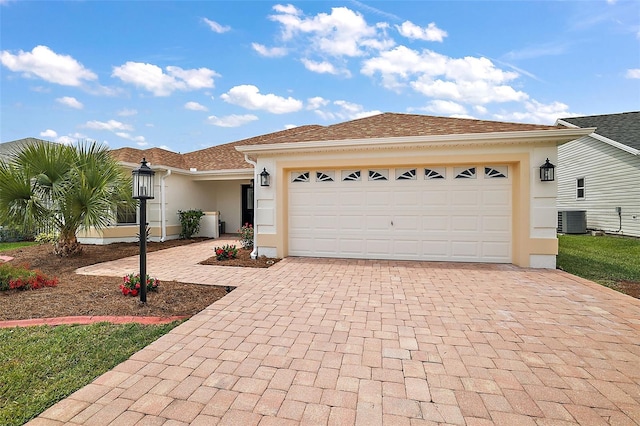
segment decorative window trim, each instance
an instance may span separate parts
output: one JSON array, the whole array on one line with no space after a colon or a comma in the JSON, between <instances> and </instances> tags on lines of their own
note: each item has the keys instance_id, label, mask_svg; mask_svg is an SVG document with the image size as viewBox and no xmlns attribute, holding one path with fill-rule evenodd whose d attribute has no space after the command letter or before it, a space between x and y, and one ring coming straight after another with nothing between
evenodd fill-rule
<instances>
[{"instance_id":1,"label":"decorative window trim","mask_svg":"<svg viewBox=\"0 0 640 426\"><path fill-rule=\"evenodd\" d=\"M440 179L445 179L446 173L445 169L443 168L440 170L433 168L425 168L424 170L425 176L425 180Z\"/></svg>"},{"instance_id":2,"label":"decorative window trim","mask_svg":"<svg viewBox=\"0 0 640 426\"><path fill-rule=\"evenodd\" d=\"M360 181L361 179L361 171L359 170L343 170L342 173L342 181Z\"/></svg>"},{"instance_id":3,"label":"decorative window trim","mask_svg":"<svg viewBox=\"0 0 640 426\"><path fill-rule=\"evenodd\" d=\"M417 178L417 170L416 168L412 168L410 169L397 169L395 170L396 176L396 180L416 180Z\"/></svg>"},{"instance_id":4,"label":"decorative window trim","mask_svg":"<svg viewBox=\"0 0 640 426\"><path fill-rule=\"evenodd\" d=\"M577 178L576 179L576 200L584 200L586 196L586 181L585 177L579 177Z\"/></svg>"},{"instance_id":5,"label":"decorative window trim","mask_svg":"<svg viewBox=\"0 0 640 426\"><path fill-rule=\"evenodd\" d=\"M484 177L488 179L497 178L507 178L507 171L508 167L502 167L496 166L496 168L487 166L485 166L484 169ZM503 169L504 170L499 170L499 169Z\"/></svg>"},{"instance_id":6,"label":"decorative window trim","mask_svg":"<svg viewBox=\"0 0 640 426\"><path fill-rule=\"evenodd\" d=\"M292 172L291 175L291 182L294 183L306 183L310 181L310 174L309 170L304 172Z\"/></svg>"},{"instance_id":7,"label":"decorative window trim","mask_svg":"<svg viewBox=\"0 0 640 426\"><path fill-rule=\"evenodd\" d=\"M476 172L477 168L475 167L469 167L469 168L461 170L461 171L455 173L455 179L475 179L476 177Z\"/></svg>"},{"instance_id":8,"label":"decorative window trim","mask_svg":"<svg viewBox=\"0 0 640 426\"><path fill-rule=\"evenodd\" d=\"M380 170L374 170L370 169L368 172L368 180L371 181L387 181L389 172L386 170L378 169Z\"/></svg>"},{"instance_id":9,"label":"decorative window trim","mask_svg":"<svg viewBox=\"0 0 640 426\"><path fill-rule=\"evenodd\" d=\"M334 180L334 172L330 171L326 171L324 172L320 171L316 171L316 182L333 182Z\"/></svg>"}]
</instances>

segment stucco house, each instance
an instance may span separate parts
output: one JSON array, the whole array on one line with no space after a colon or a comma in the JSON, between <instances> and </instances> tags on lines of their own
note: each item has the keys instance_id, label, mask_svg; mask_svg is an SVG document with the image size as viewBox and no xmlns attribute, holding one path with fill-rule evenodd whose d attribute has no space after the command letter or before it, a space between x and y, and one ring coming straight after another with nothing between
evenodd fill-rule
<instances>
[{"instance_id":1,"label":"stucco house","mask_svg":"<svg viewBox=\"0 0 640 426\"><path fill-rule=\"evenodd\" d=\"M227 232L235 232L244 222L253 222L255 229L255 254L282 257L291 256L510 263L525 267L554 268L557 251L556 181L541 182L540 167L548 159L555 164L559 145L590 134L593 129L559 127L406 114L386 113L328 126L303 126L184 154L173 153L156 148L145 150L126 148L114 150L113 155L128 169L136 168L144 156L156 173L155 199L148 202L148 218L153 239L176 238L180 232L177 210L199 209L210 213L208 219L225 221ZM99 232L82 235L86 242L107 242L133 238L138 229L131 216L127 221ZM268 173L269 185L260 186L260 173Z\"/></svg>"},{"instance_id":2,"label":"stucco house","mask_svg":"<svg viewBox=\"0 0 640 426\"><path fill-rule=\"evenodd\" d=\"M565 118L557 120L557 125L575 129L580 128L595 127L596 131L559 147L557 172L558 182L558 211L586 210L586 225L588 229L604 231L610 233L640 237L640 111L615 114Z\"/></svg>"}]
</instances>

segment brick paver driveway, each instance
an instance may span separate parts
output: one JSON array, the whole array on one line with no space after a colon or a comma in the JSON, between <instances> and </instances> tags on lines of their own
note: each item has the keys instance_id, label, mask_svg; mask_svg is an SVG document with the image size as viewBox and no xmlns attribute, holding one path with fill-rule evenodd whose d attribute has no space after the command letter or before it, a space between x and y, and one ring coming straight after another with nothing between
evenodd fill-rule
<instances>
[{"instance_id":1,"label":"brick paver driveway","mask_svg":"<svg viewBox=\"0 0 640 426\"><path fill-rule=\"evenodd\" d=\"M150 255L150 272L162 278L194 279L202 283L239 286L233 292L32 421L34 425L67 423L132 425L136 424L267 425L312 424L329 425L489 425L640 424L640 301L559 271L528 270L506 265L489 265L289 258L266 270L193 265L211 254L207 244L184 249L172 249ZM126 260L118 264L101 265L84 273L113 273L120 276Z\"/></svg>"}]
</instances>

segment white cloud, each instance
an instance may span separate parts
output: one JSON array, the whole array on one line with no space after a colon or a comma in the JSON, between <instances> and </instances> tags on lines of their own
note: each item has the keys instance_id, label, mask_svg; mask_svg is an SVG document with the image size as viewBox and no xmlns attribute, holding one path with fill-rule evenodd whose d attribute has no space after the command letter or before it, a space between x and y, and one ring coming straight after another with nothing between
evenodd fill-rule
<instances>
[{"instance_id":1,"label":"white cloud","mask_svg":"<svg viewBox=\"0 0 640 426\"><path fill-rule=\"evenodd\" d=\"M55 101L59 103L75 109L83 109L84 105L75 98L73 97L64 96L66 97L57 98Z\"/></svg>"},{"instance_id":2,"label":"white cloud","mask_svg":"<svg viewBox=\"0 0 640 426\"><path fill-rule=\"evenodd\" d=\"M203 18L203 21L208 25L211 30L217 33L223 33L228 31L232 28L229 26L224 26L212 20L206 19L208 18Z\"/></svg>"},{"instance_id":3,"label":"white cloud","mask_svg":"<svg viewBox=\"0 0 640 426\"><path fill-rule=\"evenodd\" d=\"M179 67L171 66L166 67L167 74L159 67L152 64L129 61L123 65L113 68L112 76L118 78L127 83L130 83L143 88L151 92L156 96L167 96L176 90L195 90L205 88L214 88L214 82L213 78L219 76L215 71L205 68L185 70Z\"/></svg>"},{"instance_id":4,"label":"white cloud","mask_svg":"<svg viewBox=\"0 0 640 426\"><path fill-rule=\"evenodd\" d=\"M198 103L198 102L191 101L186 103L185 102L184 108L188 110L199 111L208 111L207 107L203 105Z\"/></svg>"},{"instance_id":5,"label":"white cloud","mask_svg":"<svg viewBox=\"0 0 640 426\"><path fill-rule=\"evenodd\" d=\"M299 126L298 125L292 124L286 124L285 123L284 128L288 130L289 129L295 128Z\"/></svg>"},{"instance_id":6,"label":"white cloud","mask_svg":"<svg viewBox=\"0 0 640 426\"><path fill-rule=\"evenodd\" d=\"M277 5L273 8L277 13L268 17L281 25L281 35L284 41L295 39L309 46L314 50L324 55L353 57L362 56L367 49L380 49L392 47L394 42L385 35L384 28L368 25L362 15L345 7L333 7L330 14L320 13L312 17L304 17L302 11L291 5Z\"/></svg>"},{"instance_id":7,"label":"white cloud","mask_svg":"<svg viewBox=\"0 0 640 426\"><path fill-rule=\"evenodd\" d=\"M0 60L4 66L15 72L22 72L25 77L38 77L49 82L67 86L81 86L84 81L91 81L97 79L97 75L85 67L69 55L61 55L54 52L47 46L40 45L33 48L31 52L25 52L21 50L15 55L5 50L0 53Z\"/></svg>"},{"instance_id":8,"label":"white cloud","mask_svg":"<svg viewBox=\"0 0 640 426\"><path fill-rule=\"evenodd\" d=\"M51 129L47 129L39 134L42 138L43 137L54 139L58 136L57 132Z\"/></svg>"},{"instance_id":9,"label":"white cloud","mask_svg":"<svg viewBox=\"0 0 640 426\"><path fill-rule=\"evenodd\" d=\"M640 68L635 68L637 69L628 69L625 75L626 78L631 79L640 79Z\"/></svg>"},{"instance_id":10,"label":"white cloud","mask_svg":"<svg viewBox=\"0 0 640 426\"><path fill-rule=\"evenodd\" d=\"M452 101L438 100L433 100L425 107L421 109L431 113L446 115L462 115L467 114L466 108L462 105L458 103Z\"/></svg>"},{"instance_id":11,"label":"white cloud","mask_svg":"<svg viewBox=\"0 0 640 426\"><path fill-rule=\"evenodd\" d=\"M120 116L133 116L138 114L138 111L135 109L129 109L125 108L117 112L117 115Z\"/></svg>"},{"instance_id":12,"label":"white cloud","mask_svg":"<svg viewBox=\"0 0 640 426\"><path fill-rule=\"evenodd\" d=\"M302 59L302 63L304 64L305 68L312 72L333 74L336 75L342 73L336 69L333 64L326 61L318 62L313 61L308 59ZM348 75L350 75L349 70L342 71Z\"/></svg>"},{"instance_id":13,"label":"white cloud","mask_svg":"<svg viewBox=\"0 0 640 426\"><path fill-rule=\"evenodd\" d=\"M241 115L234 115L236 114L222 117L218 117L213 115L208 117L208 123L220 127L238 127L259 119L257 116L251 114Z\"/></svg>"},{"instance_id":14,"label":"white cloud","mask_svg":"<svg viewBox=\"0 0 640 426\"><path fill-rule=\"evenodd\" d=\"M234 87L224 94L220 96L225 102L243 107L252 110L264 110L276 114L281 114L299 111L303 106L302 102L291 97L286 98L278 96L274 94L260 94L258 88L253 85L241 85Z\"/></svg>"},{"instance_id":15,"label":"white cloud","mask_svg":"<svg viewBox=\"0 0 640 426\"><path fill-rule=\"evenodd\" d=\"M75 143L79 140L78 138L74 138L69 136L60 136L54 141L65 145L71 145Z\"/></svg>"},{"instance_id":16,"label":"white cloud","mask_svg":"<svg viewBox=\"0 0 640 426\"><path fill-rule=\"evenodd\" d=\"M257 43L252 43L252 48L258 53L262 56L267 57L282 57L287 55L288 49L281 47L273 47L269 48L264 45Z\"/></svg>"},{"instance_id":17,"label":"white cloud","mask_svg":"<svg viewBox=\"0 0 640 426\"><path fill-rule=\"evenodd\" d=\"M114 132L119 131L133 131L133 126L114 120L110 120L106 122L97 121L89 121L83 125L83 127L92 129L97 130L106 130Z\"/></svg>"},{"instance_id":18,"label":"white cloud","mask_svg":"<svg viewBox=\"0 0 640 426\"><path fill-rule=\"evenodd\" d=\"M549 104L543 104L533 99L524 103L525 111L517 112L507 112L494 114L494 118L500 120L553 125L558 118L562 118L579 116L582 114L573 113L569 112L569 107L565 104L557 101Z\"/></svg>"},{"instance_id":19,"label":"white cloud","mask_svg":"<svg viewBox=\"0 0 640 426\"><path fill-rule=\"evenodd\" d=\"M429 23L428 26L423 28L409 21L404 21L401 26L396 25L396 28L402 36L412 39L415 39L429 41L435 41L442 42L444 38L448 36L447 32L438 28L435 23Z\"/></svg>"},{"instance_id":20,"label":"white cloud","mask_svg":"<svg viewBox=\"0 0 640 426\"><path fill-rule=\"evenodd\" d=\"M367 117L380 114L383 112L376 110L365 111L362 105L353 103L343 100L338 100L331 103L337 107L337 109L332 111L327 110L315 109L314 112L319 116L325 120L350 120Z\"/></svg>"},{"instance_id":21,"label":"white cloud","mask_svg":"<svg viewBox=\"0 0 640 426\"><path fill-rule=\"evenodd\" d=\"M383 52L377 57L364 61L361 73L371 76L380 74L383 86L389 89L398 90L408 85L416 91L428 97L470 104L484 104L492 102L524 101L529 98L526 93L517 90L506 84L520 75L512 71L504 71L496 67L489 59L482 57L451 58L430 50L416 51L402 45L392 50Z\"/></svg>"},{"instance_id":22,"label":"white cloud","mask_svg":"<svg viewBox=\"0 0 640 426\"><path fill-rule=\"evenodd\" d=\"M306 109L310 110L314 110L327 105L331 102L330 101L318 96L311 98L307 99L307 107Z\"/></svg>"},{"instance_id":23,"label":"white cloud","mask_svg":"<svg viewBox=\"0 0 640 426\"><path fill-rule=\"evenodd\" d=\"M134 136L127 132L115 132L116 135L124 139L126 139L135 142L139 146L147 146L148 144L146 141L144 136Z\"/></svg>"}]
</instances>

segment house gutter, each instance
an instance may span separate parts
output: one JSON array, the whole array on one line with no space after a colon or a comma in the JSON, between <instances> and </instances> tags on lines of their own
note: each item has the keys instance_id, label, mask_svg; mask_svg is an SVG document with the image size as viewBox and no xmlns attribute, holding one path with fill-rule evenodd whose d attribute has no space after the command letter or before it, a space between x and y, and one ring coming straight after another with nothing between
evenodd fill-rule
<instances>
[{"instance_id":1,"label":"house gutter","mask_svg":"<svg viewBox=\"0 0 640 426\"><path fill-rule=\"evenodd\" d=\"M253 193L254 201L253 199L254 213L254 221L255 222L257 207L257 193L255 185L257 181L256 176L257 167L257 163L249 158L248 154L244 154L245 161L253 166L254 182L254 188ZM250 255L251 259L257 259L258 254L257 235L255 223L254 223L253 248L253 250Z\"/></svg>"},{"instance_id":2,"label":"house gutter","mask_svg":"<svg viewBox=\"0 0 640 426\"><path fill-rule=\"evenodd\" d=\"M167 170L165 174L161 178L161 204L160 208L161 230L161 237L160 241L163 242L165 241L167 236L166 233L166 205L165 201L166 193L165 183L165 179L170 176L172 172L171 170Z\"/></svg>"}]
</instances>

